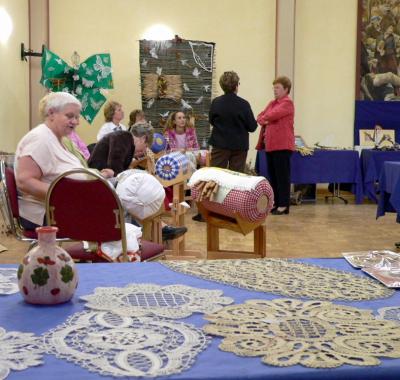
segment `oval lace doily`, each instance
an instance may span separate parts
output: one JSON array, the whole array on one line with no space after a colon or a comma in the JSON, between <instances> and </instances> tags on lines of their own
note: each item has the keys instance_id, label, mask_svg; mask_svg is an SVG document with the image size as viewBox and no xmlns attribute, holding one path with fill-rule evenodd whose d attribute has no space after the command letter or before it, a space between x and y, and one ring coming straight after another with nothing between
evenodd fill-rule
<instances>
[{"instance_id":1,"label":"oval lace doily","mask_svg":"<svg viewBox=\"0 0 400 380\"><path fill-rule=\"evenodd\" d=\"M0 379L5 379L11 370L18 371L26 369L32 366L37 366L42 364L42 355L44 352L42 345L41 339L35 336L31 333L25 333L13 331L7 332L4 328L0 327Z\"/></svg>"},{"instance_id":2,"label":"oval lace doily","mask_svg":"<svg viewBox=\"0 0 400 380\"><path fill-rule=\"evenodd\" d=\"M322 300L365 300L389 297L394 293L394 289L389 289L377 282L367 277L356 276L350 273L281 259L252 259L250 260L227 260L169 261L162 264L173 270L203 278L246 289L271 293L298 298L306 298Z\"/></svg>"},{"instance_id":3,"label":"oval lace doily","mask_svg":"<svg viewBox=\"0 0 400 380\"><path fill-rule=\"evenodd\" d=\"M209 342L209 338L200 330L190 325L179 322L153 317L126 317L109 312L89 311L75 314L68 319L65 323L50 331L44 335L45 347L48 353L75 363L92 372L96 372L102 375L109 375L118 377L135 376L151 377L156 376L165 376L182 372L190 367L199 353L204 350Z\"/></svg>"},{"instance_id":4,"label":"oval lace doily","mask_svg":"<svg viewBox=\"0 0 400 380\"><path fill-rule=\"evenodd\" d=\"M221 309L225 305L233 303L233 299L228 297L222 297L223 292L219 290L213 290L199 289L183 285L177 285L161 286L153 284L130 284L122 288L116 287L99 287L95 289L94 293L80 298L86 302L86 307L96 310L112 311L121 315L128 316L144 316L154 315L167 318L184 318L190 316L193 312L206 313L212 313Z\"/></svg>"},{"instance_id":5,"label":"oval lace doily","mask_svg":"<svg viewBox=\"0 0 400 380\"><path fill-rule=\"evenodd\" d=\"M17 269L11 268L0 268L0 295L8 295L16 293L19 291L17 279Z\"/></svg>"},{"instance_id":6,"label":"oval lace doily","mask_svg":"<svg viewBox=\"0 0 400 380\"><path fill-rule=\"evenodd\" d=\"M340 366L344 364L364 366L381 364L378 357L400 358L400 330L397 324L391 321L381 320L375 318L370 310L365 310L340 305L336 305L326 301L302 301L291 299L276 299L272 301L260 300L249 300L243 304L224 307L221 311L204 317L212 323L204 326L204 331L210 334L224 337L219 347L224 351L232 352L240 356L262 356L262 361L266 364L277 366L289 366L299 364L307 367L320 368L331 368Z\"/></svg>"}]
</instances>

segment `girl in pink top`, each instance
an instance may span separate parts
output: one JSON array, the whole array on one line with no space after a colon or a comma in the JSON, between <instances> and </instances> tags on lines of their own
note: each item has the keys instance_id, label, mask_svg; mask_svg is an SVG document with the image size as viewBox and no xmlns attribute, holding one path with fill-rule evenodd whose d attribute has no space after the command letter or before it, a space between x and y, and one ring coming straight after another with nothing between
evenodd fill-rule
<instances>
[{"instance_id":1,"label":"girl in pink top","mask_svg":"<svg viewBox=\"0 0 400 380\"><path fill-rule=\"evenodd\" d=\"M164 131L164 136L166 137L168 145L168 150L174 151L175 150L199 150L199 145L197 139L195 128L187 121L187 117L182 111L176 111L172 112L167 121L165 130Z\"/></svg>"}]
</instances>

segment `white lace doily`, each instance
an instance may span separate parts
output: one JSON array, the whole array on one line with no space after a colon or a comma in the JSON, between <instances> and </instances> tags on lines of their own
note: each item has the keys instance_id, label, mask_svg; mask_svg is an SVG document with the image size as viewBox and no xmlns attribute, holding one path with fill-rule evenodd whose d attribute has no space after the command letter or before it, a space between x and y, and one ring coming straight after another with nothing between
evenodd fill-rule
<instances>
[{"instance_id":1,"label":"white lace doily","mask_svg":"<svg viewBox=\"0 0 400 380\"><path fill-rule=\"evenodd\" d=\"M25 333L13 331L7 332L4 328L0 327L0 378L1 380L6 378L11 370L18 371L26 369L32 366L37 366L42 364L42 354L44 353L44 349L42 348L41 339L30 333Z\"/></svg>"},{"instance_id":2,"label":"white lace doily","mask_svg":"<svg viewBox=\"0 0 400 380\"><path fill-rule=\"evenodd\" d=\"M392 307L387 307L378 309L378 318L395 321L395 322L400 323L400 306L396 306Z\"/></svg>"},{"instance_id":3,"label":"white lace doily","mask_svg":"<svg viewBox=\"0 0 400 380\"><path fill-rule=\"evenodd\" d=\"M47 352L63 359L73 362L90 371L105 375L120 377L130 376L139 377L165 376L178 373L189 368L193 364L197 354L204 350L209 342L209 338L199 329L184 323L153 317L128 317L109 312L88 311L73 315L63 324L43 335Z\"/></svg>"},{"instance_id":4,"label":"white lace doily","mask_svg":"<svg viewBox=\"0 0 400 380\"><path fill-rule=\"evenodd\" d=\"M290 366L300 364L307 367L318 368L334 368L345 364L360 366L380 365L380 357L393 358L400 358L400 330L397 324L392 321L375 319L371 310L360 309L331 303L326 301L304 301L289 299L275 299L271 301L265 300L248 300L244 304L227 306L218 312L204 317L211 322L203 328L208 333L223 337L223 341L219 346L221 350L235 353L236 355L251 357L261 356L264 363L275 366Z\"/></svg>"},{"instance_id":5,"label":"white lace doily","mask_svg":"<svg viewBox=\"0 0 400 380\"><path fill-rule=\"evenodd\" d=\"M18 288L17 275L17 269L11 268L0 268L0 295L7 295L16 293L20 290Z\"/></svg>"},{"instance_id":6,"label":"white lace doily","mask_svg":"<svg viewBox=\"0 0 400 380\"><path fill-rule=\"evenodd\" d=\"M297 298L307 298L321 300L365 300L389 297L394 293L394 289L389 289L376 281L366 277L356 276L351 273L283 259L251 259L249 260L214 260L180 261L167 261L160 263L173 270L245 289L277 294Z\"/></svg>"},{"instance_id":7,"label":"white lace doily","mask_svg":"<svg viewBox=\"0 0 400 380\"><path fill-rule=\"evenodd\" d=\"M182 285L177 285L161 286L153 284L130 284L125 287L100 287L95 289L94 293L80 298L87 301L86 307L96 310L111 311L124 316L149 316L154 315L167 318L185 318L196 312L209 314L219 310L225 305L233 303L233 299L228 297L222 297L223 292L219 290L212 290L200 289Z\"/></svg>"}]
</instances>

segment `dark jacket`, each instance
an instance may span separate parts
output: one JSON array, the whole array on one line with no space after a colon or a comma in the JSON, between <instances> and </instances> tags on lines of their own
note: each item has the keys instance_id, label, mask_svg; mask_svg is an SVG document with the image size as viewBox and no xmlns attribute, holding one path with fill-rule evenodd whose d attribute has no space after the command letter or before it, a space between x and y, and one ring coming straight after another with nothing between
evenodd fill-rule
<instances>
[{"instance_id":1,"label":"dark jacket","mask_svg":"<svg viewBox=\"0 0 400 380\"><path fill-rule=\"evenodd\" d=\"M135 149L132 134L127 131L117 131L108 134L101 139L96 145L88 161L89 167L101 170L107 168L111 168L116 175L123 171L128 169L131 162L134 156Z\"/></svg>"},{"instance_id":2,"label":"dark jacket","mask_svg":"<svg viewBox=\"0 0 400 380\"><path fill-rule=\"evenodd\" d=\"M255 131L257 127L257 123L255 119L249 103L245 100L234 93L229 93L218 97L212 101L209 113L209 122L213 127L209 143L214 147L222 149L235 150L249 150L249 132Z\"/></svg>"}]
</instances>

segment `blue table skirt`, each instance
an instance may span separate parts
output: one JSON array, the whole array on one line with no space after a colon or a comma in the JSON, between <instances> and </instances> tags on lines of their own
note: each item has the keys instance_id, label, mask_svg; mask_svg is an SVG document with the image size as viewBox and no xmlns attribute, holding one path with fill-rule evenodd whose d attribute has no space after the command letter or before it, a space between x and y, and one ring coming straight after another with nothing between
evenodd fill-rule
<instances>
[{"instance_id":1,"label":"blue table skirt","mask_svg":"<svg viewBox=\"0 0 400 380\"><path fill-rule=\"evenodd\" d=\"M378 202L378 198L376 194L375 183L379 180L382 170L384 162L389 161L400 161L400 151L381 151L370 149L364 149L361 153L361 166L363 179L364 195L377 203Z\"/></svg>"},{"instance_id":2,"label":"blue table skirt","mask_svg":"<svg viewBox=\"0 0 400 380\"><path fill-rule=\"evenodd\" d=\"M360 167L360 162L358 152L350 150L315 150L313 155L309 156L303 156L298 152L294 152L291 159L291 183L296 184L336 183L352 183L352 190L355 195L357 203L362 203L363 198L362 179ZM268 174L266 156L264 151L257 152L256 169L257 173L268 178Z\"/></svg>"},{"instance_id":3,"label":"blue table skirt","mask_svg":"<svg viewBox=\"0 0 400 380\"><path fill-rule=\"evenodd\" d=\"M80 281L76 294L71 302L56 306L34 306L25 303L19 294L0 297L0 325L9 331L13 330L41 334L64 322L69 315L84 310L84 304L79 301L79 297L93 292L95 287L104 286L124 286L129 283L152 283L161 285L174 284L185 284L193 287L222 290L226 296L233 297L236 303L242 303L248 299L266 299L283 298L276 295L250 291L174 272L158 263L142 263L138 264L78 264ZM173 375L161 379L208 379L222 379L226 380L245 379L283 379L304 380L321 379L325 380L334 379L354 380L399 379L400 373L400 359L382 359L381 366L363 367L346 365L335 369L313 369L300 366L275 367L262 364L260 357L252 358L238 357L232 353L220 351L218 345L222 339L213 338L211 345L199 355L193 367L179 375ZM114 379L110 377L104 377L88 371L78 366L47 354L44 358L45 365L21 371L11 371L8 380L21 379L61 380L66 379L86 380L93 379ZM360 302L337 302L346 305L375 310L382 307L400 305L400 292L397 291L394 296L386 299ZM359 276L366 276L362 271L352 269L344 259L306 259L300 261L351 272ZM200 327L206 323L201 314L197 314L183 320ZM12 267L10 264L1 267Z\"/></svg>"},{"instance_id":4,"label":"blue table skirt","mask_svg":"<svg viewBox=\"0 0 400 380\"><path fill-rule=\"evenodd\" d=\"M379 186L380 192L377 210L377 218L384 215L387 212L397 212L397 222L400 222L400 162L396 162L386 161L383 166L379 180Z\"/></svg>"}]
</instances>

